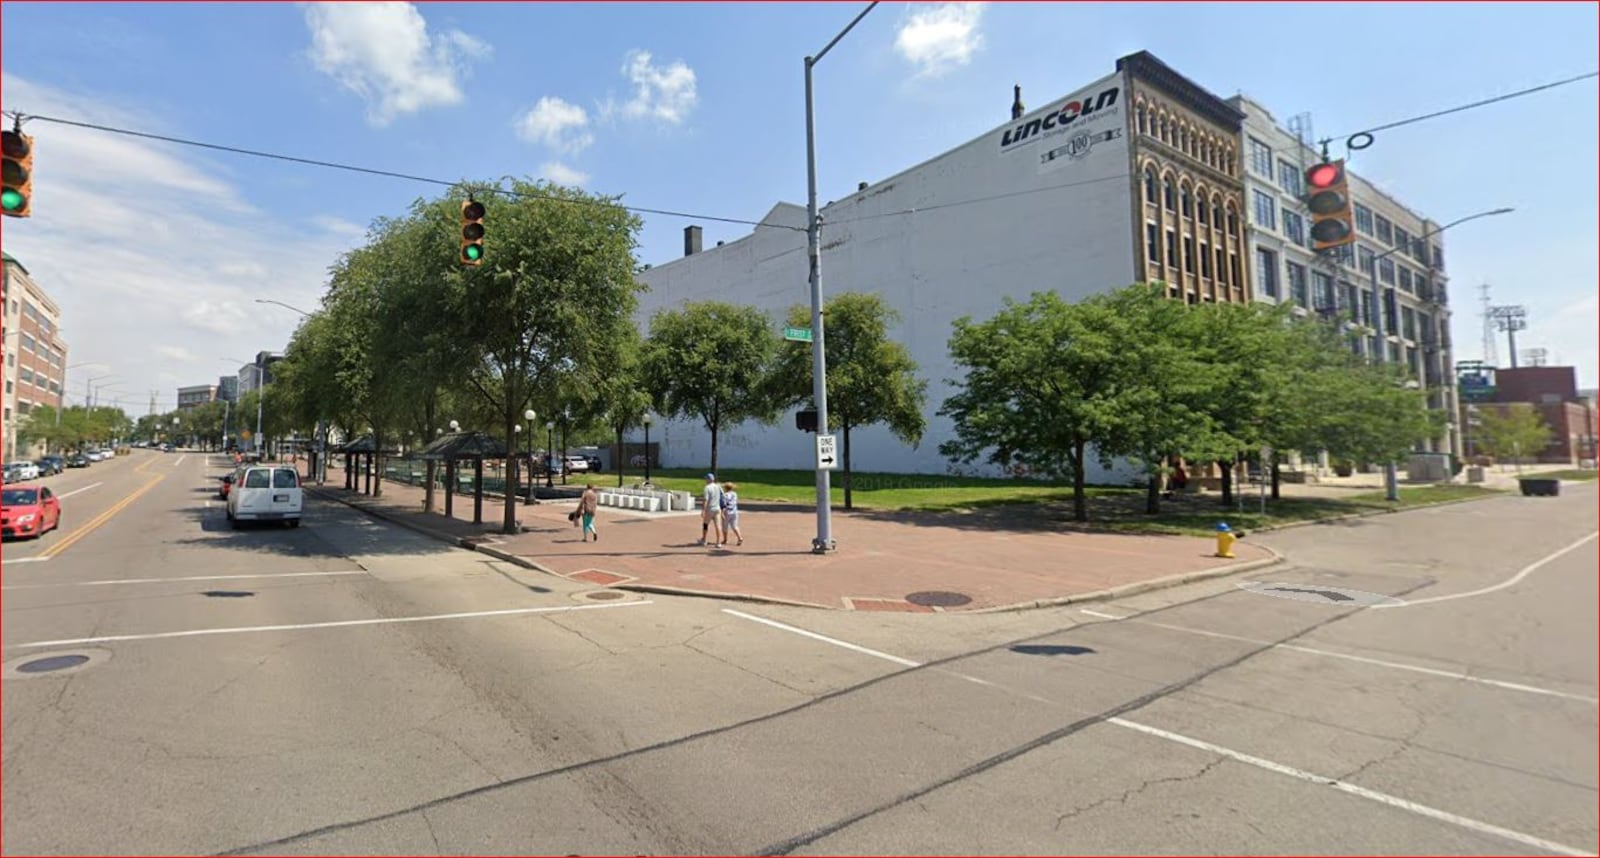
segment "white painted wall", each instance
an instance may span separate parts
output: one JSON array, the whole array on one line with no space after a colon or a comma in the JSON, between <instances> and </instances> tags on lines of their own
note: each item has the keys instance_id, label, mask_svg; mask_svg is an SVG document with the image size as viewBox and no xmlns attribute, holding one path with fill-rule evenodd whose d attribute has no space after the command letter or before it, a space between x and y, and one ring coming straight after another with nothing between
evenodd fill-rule
<instances>
[{"instance_id":1,"label":"white painted wall","mask_svg":"<svg viewBox=\"0 0 1600 858\"><path fill-rule=\"evenodd\" d=\"M918 449L906 447L880 426L853 431L853 466L860 471L944 473L949 464L937 447L952 435L950 421L935 414L954 388L945 381L958 375L947 351L953 321L965 314L982 321L999 310L1005 297L1025 299L1031 292L1053 290L1072 301L1129 284L1134 279L1126 94L1120 75L1111 75L953 150L824 208L822 283L825 296L848 290L881 293L903 316L890 335L907 345L928 385L928 428ZM781 203L764 220L798 229L760 227L747 237L645 270L638 278L650 288L641 298L640 321L683 302L714 299L752 305L767 311L777 332L792 305L809 305L804 207ZM814 468L814 436L794 430L791 411L774 427L746 424L725 430L718 442L722 467ZM699 424L664 422L652 430L666 467L705 467L709 461L709 433ZM1116 102L1085 116L1077 104L1117 88ZM1016 140L1015 130L1039 119L1038 133ZM1121 479L1117 476L1091 472L1091 479Z\"/></svg>"}]
</instances>

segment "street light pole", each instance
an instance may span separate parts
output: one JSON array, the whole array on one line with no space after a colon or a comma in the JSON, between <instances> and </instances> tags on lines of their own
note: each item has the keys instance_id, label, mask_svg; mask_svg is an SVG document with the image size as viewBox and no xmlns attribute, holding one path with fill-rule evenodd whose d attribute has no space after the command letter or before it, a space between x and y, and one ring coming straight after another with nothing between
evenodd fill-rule
<instances>
[{"instance_id":1,"label":"street light pole","mask_svg":"<svg viewBox=\"0 0 1600 858\"><path fill-rule=\"evenodd\" d=\"M1385 303L1378 277L1378 261L1406 248L1397 246L1373 257L1368 266L1373 304L1373 324L1377 342L1373 353L1376 362L1381 364L1387 362L1387 346L1384 322ZM1477 213L1458 219L1436 229L1417 236L1415 240L1422 240L1469 221L1485 217L1510 213L1515 210L1509 206ZM1397 463L1392 460L1386 464L1385 474L1386 501L1393 502L1399 501Z\"/></svg>"},{"instance_id":2,"label":"street light pole","mask_svg":"<svg viewBox=\"0 0 1600 858\"><path fill-rule=\"evenodd\" d=\"M807 233L813 345L813 392L819 435L829 432L826 373L825 340L821 278L820 218L818 205L814 110L813 70L817 62L879 3L874 0L815 55L804 58L808 208ZM816 470L817 534L813 541L813 552L824 553L835 548L831 530L831 472L818 461Z\"/></svg>"}]
</instances>

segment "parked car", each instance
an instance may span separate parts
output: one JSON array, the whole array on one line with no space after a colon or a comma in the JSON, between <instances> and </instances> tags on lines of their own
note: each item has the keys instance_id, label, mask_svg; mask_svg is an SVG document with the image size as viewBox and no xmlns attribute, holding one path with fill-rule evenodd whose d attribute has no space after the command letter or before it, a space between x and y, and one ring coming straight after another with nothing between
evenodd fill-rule
<instances>
[{"instance_id":1,"label":"parked car","mask_svg":"<svg viewBox=\"0 0 1600 858\"><path fill-rule=\"evenodd\" d=\"M0 535L10 538L25 537L38 537L59 527L61 515L60 500L45 486L14 486L0 490Z\"/></svg>"},{"instance_id":2,"label":"parked car","mask_svg":"<svg viewBox=\"0 0 1600 858\"><path fill-rule=\"evenodd\" d=\"M564 457L565 472L569 474L587 472L590 470L590 463L588 459L581 455L569 454Z\"/></svg>"},{"instance_id":3,"label":"parked car","mask_svg":"<svg viewBox=\"0 0 1600 858\"><path fill-rule=\"evenodd\" d=\"M65 461L63 457L55 455L47 455L35 460L35 464L40 468L41 475L46 476L54 475L62 473L65 467Z\"/></svg>"},{"instance_id":4,"label":"parked car","mask_svg":"<svg viewBox=\"0 0 1600 858\"><path fill-rule=\"evenodd\" d=\"M90 466L91 461L88 457L81 453L75 453L66 457L65 463L68 468L81 468Z\"/></svg>"},{"instance_id":5,"label":"parked car","mask_svg":"<svg viewBox=\"0 0 1600 858\"><path fill-rule=\"evenodd\" d=\"M226 515L236 529L242 521L283 521L292 527L299 527L303 510L303 494L297 470L293 466L250 465L239 468L228 492Z\"/></svg>"},{"instance_id":6,"label":"parked car","mask_svg":"<svg viewBox=\"0 0 1600 858\"><path fill-rule=\"evenodd\" d=\"M15 471L20 481L25 481L37 479L41 476L40 468L32 462L24 461L10 463L7 467Z\"/></svg>"}]
</instances>

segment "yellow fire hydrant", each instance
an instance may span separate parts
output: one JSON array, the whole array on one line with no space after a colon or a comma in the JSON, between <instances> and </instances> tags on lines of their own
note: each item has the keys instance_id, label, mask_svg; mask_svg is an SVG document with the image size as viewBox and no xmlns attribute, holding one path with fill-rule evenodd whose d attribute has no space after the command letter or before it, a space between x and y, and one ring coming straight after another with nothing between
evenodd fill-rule
<instances>
[{"instance_id":1,"label":"yellow fire hydrant","mask_svg":"<svg viewBox=\"0 0 1600 858\"><path fill-rule=\"evenodd\" d=\"M1233 558L1232 546L1238 539L1227 523L1223 522L1216 525L1217 537L1216 552L1214 556L1221 558Z\"/></svg>"}]
</instances>

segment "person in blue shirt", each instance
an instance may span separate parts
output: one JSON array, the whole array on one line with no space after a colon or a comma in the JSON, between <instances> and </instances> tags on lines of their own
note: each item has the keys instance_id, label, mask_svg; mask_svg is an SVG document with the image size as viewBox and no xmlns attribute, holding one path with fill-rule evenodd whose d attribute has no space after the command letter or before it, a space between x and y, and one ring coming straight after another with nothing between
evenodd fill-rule
<instances>
[{"instance_id":1,"label":"person in blue shirt","mask_svg":"<svg viewBox=\"0 0 1600 858\"><path fill-rule=\"evenodd\" d=\"M739 527L739 520L738 497L735 483L729 482L722 485L721 506L724 523L723 537L720 544L726 546L727 538L730 534L737 538L737 545L743 545L742 532Z\"/></svg>"}]
</instances>

